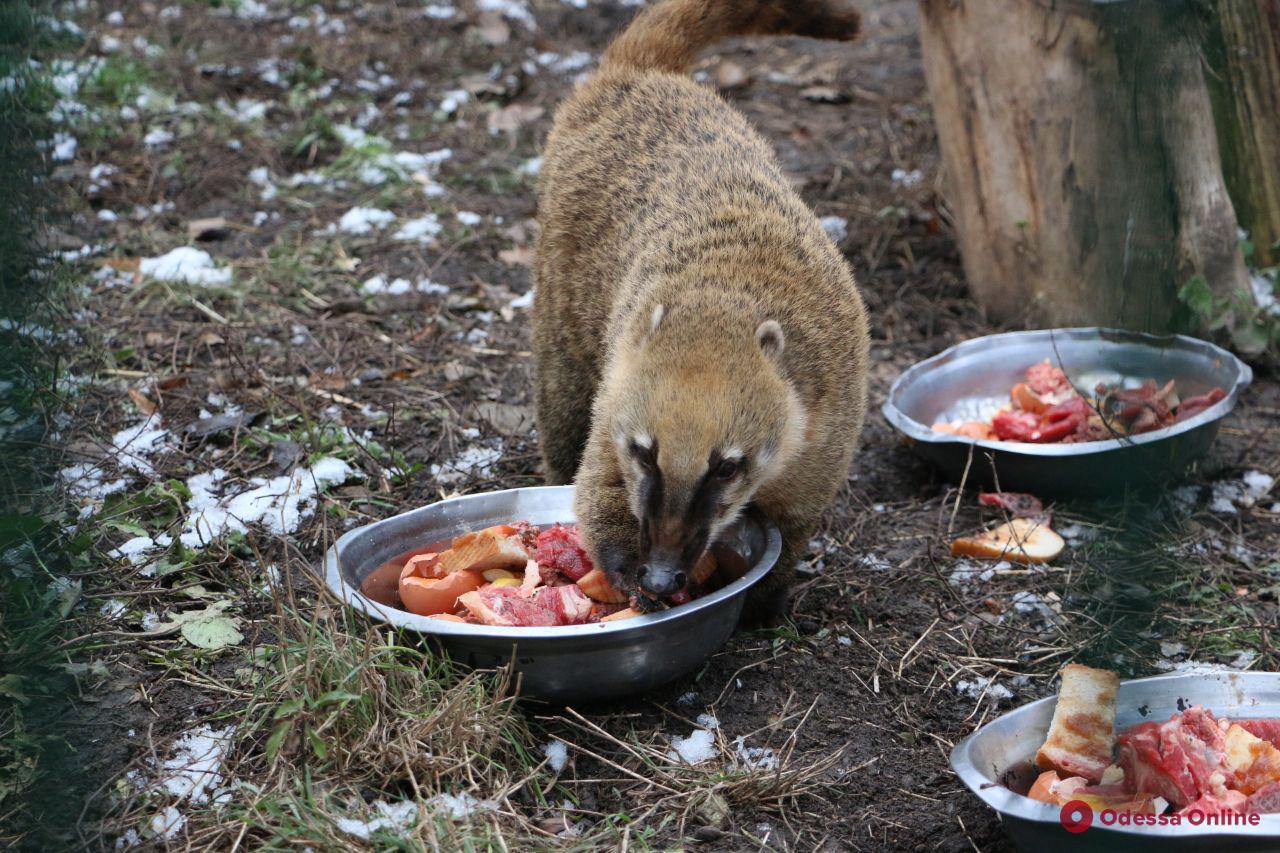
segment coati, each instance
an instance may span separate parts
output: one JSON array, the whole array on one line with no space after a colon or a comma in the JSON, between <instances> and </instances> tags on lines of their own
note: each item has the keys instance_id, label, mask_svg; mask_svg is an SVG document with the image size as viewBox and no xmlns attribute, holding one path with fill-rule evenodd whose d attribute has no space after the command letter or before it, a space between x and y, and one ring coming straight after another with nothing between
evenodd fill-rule
<instances>
[{"instance_id":1,"label":"coati","mask_svg":"<svg viewBox=\"0 0 1280 853\"><path fill-rule=\"evenodd\" d=\"M702 48L730 35L780 33L851 40L859 30L859 14L843 0L663 0L643 11L604 53L599 70L559 107L547 142L539 182L540 237L535 268L534 347L537 365L536 418L547 477L553 483L577 482L575 508L589 553L617 587L650 600L679 591L705 547L753 501L781 527L785 547L777 566L749 597L747 619L775 622L787 603L786 591L821 513L845 480L865 411L868 340L866 313L851 273L811 211L791 189L768 145L730 105L684 75Z\"/></svg>"}]
</instances>

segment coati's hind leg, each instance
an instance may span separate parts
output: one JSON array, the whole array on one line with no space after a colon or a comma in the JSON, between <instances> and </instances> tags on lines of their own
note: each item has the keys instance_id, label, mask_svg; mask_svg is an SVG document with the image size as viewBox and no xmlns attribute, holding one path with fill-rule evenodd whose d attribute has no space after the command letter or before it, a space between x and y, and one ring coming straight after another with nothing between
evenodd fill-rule
<instances>
[{"instance_id":1,"label":"coati's hind leg","mask_svg":"<svg viewBox=\"0 0 1280 853\"><path fill-rule=\"evenodd\" d=\"M796 575L796 566L801 556L805 554L815 528L815 524L808 520L775 519L782 536L782 550L773 569L748 591L741 620L747 627L775 627L790 613L790 591Z\"/></svg>"},{"instance_id":2,"label":"coati's hind leg","mask_svg":"<svg viewBox=\"0 0 1280 853\"><path fill-rule=\"evenodd\" d=\"M534 335L538 369L535 398L537 426L546 479L550 485L563 485L573 482L590 432L592 402L595 391L594 365L584 364L550 334Z\"/></svg>"}]
</instances>

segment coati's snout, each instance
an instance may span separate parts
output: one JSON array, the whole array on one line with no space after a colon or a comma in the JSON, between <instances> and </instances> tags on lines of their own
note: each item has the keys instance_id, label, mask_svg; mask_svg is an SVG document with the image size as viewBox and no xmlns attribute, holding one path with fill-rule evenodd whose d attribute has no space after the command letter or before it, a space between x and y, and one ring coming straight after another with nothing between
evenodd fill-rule
<instances>
[{"instance_id":1,"label":"coati's snout","mask_svg":"<svg viewBox=\"0 0 1280 853\"><path fill-rule=\"evenodd\" d=\"M780 366L784 333L774 320L741 330L739 338L727 330L715 345L732 351L690 358L689 331L668 327L659 308L642 349L622 370L614 387L611 431L629 507L638 524L637 560L632 581L645 593L662 598L682 591L704 551L738 516L761 486L788 464L802 444L806 417Z\"/></svg>"}]
</instances>

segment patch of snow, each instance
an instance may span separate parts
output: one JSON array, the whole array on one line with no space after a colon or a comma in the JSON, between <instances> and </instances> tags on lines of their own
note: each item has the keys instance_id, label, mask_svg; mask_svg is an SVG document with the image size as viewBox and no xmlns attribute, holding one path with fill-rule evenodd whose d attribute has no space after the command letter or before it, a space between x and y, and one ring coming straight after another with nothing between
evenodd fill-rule
<instances>
[{"instance_id":1,"label":"patch of snow","mask_svg":"<svg viewBox=\"0 0 1280 853\"><path fill-rule=\"evenodd\" d=\"M488 810L492 811L498 808L497 802L491 799L479 800L467 792L463 792L457 795L442 793L430 798L429 803L446 812L452 820L464 820L471 816L478 809Z\"/></svg>"},{"instance_id":2,"label":"patch of snow","mask_svg":"<svg viewBox=\"0 0 1280 853\"><path fill-rule=\"evenodd\" d=\"M69 133L59 132L54 135L51 158L56 162L66 162L74 160L78 145L77 139Z\"/></svg>"},{"instance_id":3,"label":"patch of snow","mask_svg":"<svg viewBox=\"0 0 1280 853\"><path fill-rule=\"evenodd\" d=\"M186 817L175 806L166 806L150 820L150 828L154 837L165 839L174 839L180 834L186 823Z\"/></svg>"},{"instance_id":4,"label":"patch of snow","mask_svg":"<svg viewBox=\"0 0 1280 853\"><path fill-rule=\"evenodd\" d=\"M477 213L470 211L458 211L455 215L456 220L466 226L473 227L481 223L482 217Z\"/></svg>"},{"instance_id":5,"label":"patch of snow","mask_svg":"<svg viewBox=\"0 0 1280 853\"><path fill-rule=\"evenodd\" d=\"M501 459L502 451L497 449L475 446L466 449L451 461L428 466L430 475L441 483L450 484L457 483L469 477L486 478L492 473L492 467Z\"/></svg>"},{"instance_id":6,"label":"patch of snow","mask_svg":"<svg viewBox=\"0 0 1280 853\"><path fill-rule=\"evenodd\" d=\"M766 747L750 747L745 744L745 736L738 736L734 741L736 763L748 769L755 770L773 770L777 767L778 759L774 749Z\"/></svg>"},{"instance_id":7,"label":"patch of snow","mask_svg":"<svg viewBox=\"0 0 1280 853\"><path fill-rule=\"evenodd\" d=\"M568 751L567 746L562 740L554 739L544 745L543 750L547 757L549 766L553 773L559 774L566 766L568 759Z\"/></svg>"},{"instance_id":8,"label":"patch of snow","mask_svg":"<svg viewBox=\"0 0 1280 853\"><path fill-rule=\"evenodd\" d=\"M718 720L713 714L707 713L702 713L696 718L696 722L699 727L711 730L715 730L719 728L720 724Z\"/></svg>"},{"instance_id":9,"label":"patch of snow","mask_svg":"<svg viewBox=\"0 0 1280 853\"><path fill-rule=\"evenodd\" d=\"M191 247L179 247L160 257L142 259L139 266L140 273L155 280L184 282L189 284L201 286L221 286L230 284L232 277L231 269L216 267L210 253Z\"/></svg>"},{"instance_id":10,"label":"patch of snow","mask_svg":"<svg viewBox=\"0 0 1280 853\"><path fill-rule=\"evenodd\" d=\"M168 446L169 431L160 426L160 416L152 415L136 424L119 431L112 437L112 444L117 452L115 459L117 466L123 469L136 471L146 476L152 476L155 472L148 458Z\"/></svg>"},{"instance_id":11,"label":"patch of snow","mask_svg":"<svg viewBox=\"0 0 1280 853\"><path fill-rule=\"evenodd\" d=\"M1011 601L1014 611L1018 613L1038 616L1044 622L1051 625L1056 624L1061 620L1057 611L1051 603L1036 593L1028 591L1019 591L1012 596Z\"/></svg>"},{"instance_id":12,"label":"patch of snow","mask_svg":"<svg viewBox=\"0 0 1280 853\"><path fill-rule=\"evenodd\" d=\"M174 744L171 757L163 761L155 771L155 777L151 782L140 785L147 790L165 793L179 802L188 802L198 805L208 802L212 793L219 787L222 781L221 765L232 744L233 727L215 729L208 725L202 725L183 734ZM136 772L130 776L137 782L142 781Z\"/></svg>"},{"instance_id":13,"label":"patch of snow","mask_svg":"<svg viewBox=\"0 0 1280 853\"><path fill-rule=\"evenodd\" d=\"M358 235L370 234L375 228L380 229L384 228L396 219L395 213L377 208L355 207L343 215L337 224L330 226L330 233L340 232Z\"/></svg>"},{"instance_id":14,"label":"patch of snow","mask_svg":"<svg viewBox=\"0 0 1280 853\"><path fill-rule=\"evenodd\" d=\"M891 181L894 186L911 187L917 185L923 181L923 174L920 169L906 170L895 168L891 174Z\"/></svg>"},{"instance_id":15,"label":"patch of snow","mask_svg":"<svg viewBox=\"0 0 1280 853\"><path fill-rule=\"evenodd\" d=\"M1166 658L1170 658L1186 654L1187 650L1185 644L1178 642L1170 642L1166 641L1159 644L1160 654Z\"/></svg>"},{"instance_id":16,"label":"patch of snow","mask_svg":"<svg viewBox=\"0 0 1280 853\"><path fill-rule=\"evenodd\" d=\"M154 538L144 535L133 537L108 553L109 557L122 560L127 559L133 566L147 561L151 552L159 548L168 547L173 540L170 536L162 534Z\"/></svg>"},{"instance_id":17,"label":"patch of snow","mask_svg":"<svg viewBox=\"0 0 1280 853\"><path fill-rule=\"evenodd\" d=\"M392 235L395 240L411 241L425 243L429 243L442 232L442 226L437 215L432 212L422 217L405 220L397 231Z\"/></svg>"},{"instance_id":18,"label":"patch of snow","mask_svg":"<svg viewBox=\"0 0 1280 853\"><path fill-rule=\"evenodd\" d=\"M1275 478L1261 471L1252 470L1245 473L1240 480L1226 480L1213 483L1209 510L1217 513L1230 514L1238 514L1238 507L1250 507L1270 492L1275 482Z\"/></svg>"},{"instance_id":19,"label":"patch of snow","mask_svg":"<svg viewBox=\"0 0 1280 853\"><path fill-rule=\"evenodd\" d=\"M108 475L99 467L88 463L81 463L61 469L60 475L67 485L68 492L74 499L98 502L113 494L122 491L129 485L126 478L108 479Z\"/></svg>"},{"instance_id":20,"label":"patch of snow","mask_svg":"<svg viewBox=\"0 0 1280 853\"><path fill-rule=\"evenodd\" d=\"M220 469L188 478L187 486L193 495L188 502L188 514L180 540L188 548L200 548L228 532L246 532L248 524L255 523L276 534L290 534L314 512L317 496L325 489L349 479L355 472L347 463L333 456L316 461L311 468L297 468L292 473L268 479L254 478L249 481L250 488L233 494L220 496L227 473Z\"/></svg>"},{"instance_id":21,"label":"patch of snow","mask_svg":"<svg viewBox=\"0 0 1280 853\"><path fill-rule=\"evenodd\" d=\"M457 10L454 6L442 4L428 4L423 10L423 15L428 18L435 20L447 20L451 19L457 15Z\"/></svg>"},{"instance_id":22,"label":"patch of snow","mask_svg":"<svg viewBox=\"0 0 1280 853\"><path fill-rule=\"evenodd\" d=\"M438 109L447 115L451 115L456 112L461 106L470 100L470 93L463 89L446 90L442 95L439 107Z\"/></svg>"},{"instance_id":23,"label":"patch of snow","mask_svg":"<svg viewBox=\"0 0 1280 853\"><path fill-rule=\"evenodd\" d=\"M987 698L994 702L1013 698L1013 693L1010 689L996 681L995 677L993 676L987 680L977 679L958 681L955 686L958 694L976 700L985 693Z\"/></svg>"},{"instance_id":24,"label":"patch of snow","mask_svg":"<svg viewBox=\"0 0 1280 853\"><path fill-rule=\"evenodd\" d=\"M372 804L379 815L366 821L352 818L336 818L335 823L342 832L362 840L370 840L374 833L384 829L403 830L413 825L418 815L418 805L410 800L391 803L378 799Z\"/></svg>"},{"instance_id":25,"label":"patch of snow","mask_svg":"<svg viewBox=\"0 0 1280 853\"><path fill-rule=\"evenodd\" d=\"M848 220L844 217L832 215L820 218L820 225L832 241L838 243L842 241L847 237L848 231Z\"/></svg>"},{"instance_id":26,"label":"patch of snow","mask_svg":"<svg viewBox=\"0 0 1280 853\"><path fill-rule=\"evenodd\" d=\"M239 122L246 123L257 121L265 117L270 107L268 103L247 98L240 98L233 105L224 99L219 99L215 105L221 112Z\"/></svg>"},{"instance_id":27,"label":"patch of snow","mask_svg":"<svg viewBox=\"0 0 1280 853\"><path fill-rule=\"evenodd\" d=\"M862 567L877 571L885 571L889 570L893 567L890 562L874 554L865 554L857 561Z\"/></svg>"},{"instance_id":28,"label":"patch of snow","mask_svg":"<svg viewBox=\"0 0 1280 853\"><path fill-rule=\"evenodd\" d=\"M996 564L980 564L965 560L959 560L949 578L950 584L958 586L968 583L984 583L990 580L995 574L997 570L1009 568L1011 564L1006 561L1001 561Z\"/></svg>"},{"instance_id":29,"label":"patch of snow","mask_svg":"<svg viewBox=\"0 0 1280 853\"><path fill-rule=\"evenodd\" d=\"M1277 300L1276 291L1276 280L1272 277L1275 273L1270 275L1258 272L1251 272L1250 279L1251 287L1257 306L1273 316L1280 316L1280 300Z\"/></svg>"},{"instance_id":30,"label":"patch of snow","mask_svg":"<svg viewBox=\"0 0 1280 853\"><path fill-rule=\"evenodd\" d=\"M668 759L673 762L680 761L692 765L701 763L710 760L716 756L715 736L711 730L705 729L694 729L688 737L671 737L672 750L667 753Z\"/></svg>"},{"instance_id":31,"label":"patch of snow","mask_svg":"<svg viewBox=\"0 0 1280 853\"><path fill-rule=\"evenodd\" d=\"M104 618L111 621L117 620L125 614L127 610L127 605L123 600L114 598L108 600L101 605L99 609L99 614Z\"/></svg>"},{"instance_id":32,"label":"patch of snow","mask_svg":"<svg viewBox=\"0 0 1280 853\"><path fill-rule=\"evenodd\" d=\"M152 128L144 135L143 142L146 147L153 148L157 148L164 147L171 143L175 138L173 133L163 128Z\"/></svg>"},{"instance_id":33,"label":"patch of snow","mask_svg":"<svg viewBox=\"0 0 1280 853\"><path fill-rule=\"evenodd\" d=\"M513 309L527 309L532 307L535 295L535 289L531 288L529 291L511 300L509 307Z\"/></svg>"},{"instance_id":34,"label":"patch of snow","mask_svg":"<svg viewBox=\"0 0 1280 853\"><path fill-rule=\"evenodd\" d=\"M520 170L523 174L534 176L538 175L541 169L543 162L543 157L539 156L535 156L526 161L521 165Z\"/></svg>"}]
</instances>

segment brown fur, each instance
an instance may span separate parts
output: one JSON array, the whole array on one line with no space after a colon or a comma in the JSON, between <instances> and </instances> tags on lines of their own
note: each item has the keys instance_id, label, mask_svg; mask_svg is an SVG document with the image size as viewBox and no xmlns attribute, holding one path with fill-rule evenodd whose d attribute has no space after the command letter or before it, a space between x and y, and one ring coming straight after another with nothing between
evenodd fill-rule
<instances>
[{"instance_id":1,"label":"brown fur","mask_svg":"<svg viewBox=\"0 0 1280 853\"><path fill-rule=\"evenodd\" d=\"M849 269L810 211L790 188L769 147L735 110L709 90L679 75L708 43L738 33L788 32L845 38L857 32L857 13L839 0L667 0L646 10L608 50L600 70L560 107L546 147L540 179L541 236L536 267L534 346L538 365L537 418L547 476L553 482L577 481L576 508L590 552L620 589L637 590L637 563L649 546L677 550L691 541L689 508L722 453L737 448L749 459L743 475L715 488L701 532L714 533L752 501L780 525L785 539L781 561L751 600L758 612L777 610L818 519L846 477L865 411L868 334L864 308ZM627 448L635 434L656 438L660 488Z\"/></svg>"}]
</instances>

